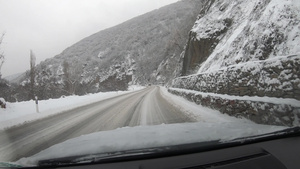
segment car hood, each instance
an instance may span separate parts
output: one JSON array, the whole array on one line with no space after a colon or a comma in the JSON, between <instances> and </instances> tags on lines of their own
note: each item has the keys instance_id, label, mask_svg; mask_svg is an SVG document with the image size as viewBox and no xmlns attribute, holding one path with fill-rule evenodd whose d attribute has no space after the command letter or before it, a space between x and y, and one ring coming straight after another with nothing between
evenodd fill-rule
<instances>
[{"instance_id":1,"label":"car hood","mask_svg":"<svg viewBox=\"0 0 300 169\"><path fill-rule=\"evenodd\" d=\"M57 144L30 157L22 158L15 163L22 166L36 166L41 161L63 158L74 157L87 157L85 156L93 157L94 155L101 154L106 156L113 153L115 155L120 155L120 152L125 152L129 153L133 150L146 150L144 151L133 151L135 153L143 153L145 154L163 150L176 145L183 145L195 143L208 142L215 144L218 142L227 142L234 139L252 136L255 136L282 130L287 129L287 127L263 125L260 125L252 123L223 123L219 124L213 123L198 122L194 123L166 124L151 126L124 127L108 131L103 131L86 135L71 139L61 143ZM161 147L158 149L154 147Z\"/></svg>"}]
</instances>

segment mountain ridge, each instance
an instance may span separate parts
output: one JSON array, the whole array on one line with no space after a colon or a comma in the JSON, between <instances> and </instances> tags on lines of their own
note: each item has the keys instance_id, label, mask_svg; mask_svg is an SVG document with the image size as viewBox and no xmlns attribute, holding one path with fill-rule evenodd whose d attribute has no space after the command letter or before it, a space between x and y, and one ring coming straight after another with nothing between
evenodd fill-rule
<instances>
[{"instance_id":1,"label":"mountain ridge","mask_svg":"<svg viewBox=\"0 0 300 169\"><path fill-rule=\"evenodd\" d=\"M54 98L63 95L75 94L82 95L88 93L93 93L102 91L121 90L126 90L128 85L135 84L141 85L156 84L166 84L175 76L173 73L180 63L180 58L178 57L182 51L188 38L188 33L193 26L202 4L202 0L183 0L173 4L168 5L129 20L118 25L101 31L91 35L81 40L62 51L62 53L44 61L37 65L35 69L35 93L41 98ZM18 91L22 88L26 90L29 86L30 80L30 71L27 71L22 77L16 80L20 85ZM24 98L28 93L23 92ZM20 98L17 100L24 100Z\"/></svg>"}]
</instances>

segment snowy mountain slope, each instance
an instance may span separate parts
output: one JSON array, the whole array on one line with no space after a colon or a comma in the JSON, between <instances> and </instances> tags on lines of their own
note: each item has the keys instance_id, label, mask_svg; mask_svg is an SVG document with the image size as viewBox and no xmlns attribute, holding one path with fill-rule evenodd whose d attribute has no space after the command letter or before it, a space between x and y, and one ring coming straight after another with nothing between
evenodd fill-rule
<instances>
[{"instance_id":1,"label":"snowy mountain slope","mask_svg":"<svg viewBox=\"0 0 300 169\"><path fill-rule=\"evenodd\" d=\"M83 94L92 92L118 90L125 90L129 84L165 83L171 79L174 70L179 61L179 55L182 51L187 40L189 31L192 27L195 21L202 3L202 0L183 0L132 19L114 27L96 33L80 41L66 49L60 54L37 65L36 72L36 86L42 88L36 93L49 93L48 96L40 94L41 98L58 97L62 94ZM29 72L27 72L27 78L19 83L26 87L29 83ZM53 91L59 91L59 94L53 94Z\"/></svg>"},{"instance_id":2,"label":"snowy mountain slope","mask_svg":"<svg viewBox=\"0 0 300 169\"><path fill-rule=\"evenodd\" d=\"M213 1L207 1L203 7L190 33L190 36L183 55L182 77L178 77L172 81L172 87L177 88L175 93L197 103L237 117L240 116L253 120L257 123L270 124L299 125L300 113L299 105L293 104L290 100L285 103L269 104L264 101L255 101L248 98L247 96L255 97L280 98L292 99L299 100L300 86L300 11L300 2L295 0L254 0L248 1L238 0L234 1L218 0ZM207 93L211 93L223 97L206 97ZM239 97L245 98L242 102L237 101ZM183 91L180 89L187 89L191 91ZM193 91L199 92L201 93L193 93Z\"/></svg>"},{"instance_id":3,"label":"snowy mountain slope","mask_svg":"<svg viewBox=\"0 0 300 169\"><path fill-rule=\"evenodd\" d=\"M204 8L203 12L199 16L191 32L190 46L207 46L200 51L191 47L186 50L185 55L185 66L182 74L201 73L219 69L227 66L250 61L263 60L277 56L285 56L300 53L300 3L296 0L262 0L242 1L244 0L230 1L219 0L217 1L209 1ZM196 56L194 56L196 52L200 53Z\"/></svg>"}]
</instances>

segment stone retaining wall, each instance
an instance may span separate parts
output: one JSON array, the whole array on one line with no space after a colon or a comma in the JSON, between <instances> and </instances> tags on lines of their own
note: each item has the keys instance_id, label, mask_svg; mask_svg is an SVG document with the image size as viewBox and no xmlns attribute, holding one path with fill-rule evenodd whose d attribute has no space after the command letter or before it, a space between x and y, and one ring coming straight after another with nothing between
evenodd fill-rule
<instances>
[{"instance_id":1,"label":"stone retaining wall","mask_svg":"<svg viewBox=\"0 0 300 169\"><path fill-rule=\"evenodd\" d=\"M212 72L180 77L173 80L172 87L181 88L199 91L240 96L248 95L249 96L263 96L283 98L292 98L300 100L300 55L291 55L293 56L279 57L262 61L249 62L232 66Z\"/></svg>"},{"instance_id":2,"label":"stone retaining wall","mask_svg":"<svg viewBox=\"0 0 300 169\"><path fill-rule=\"evenodd\" d=\"M244 117L253 121L259 124L277 125L292 126L299 125L300 123L299 118L300 120L300 103L298 107L297 105L298 100L294 100L293 104L283 103L285 104L277 104L268 102L248 100L238 99L230 99L225 97L217 96L206 94L202 94L199 92L190 91L179 89L169 88L168 91L173 94L181 96L197 104L215 109L221 112L232 116L239 117Z\"/></svg>"},{"instance_id":3,"label":"stone retaining wall","mask_svg":"<svg viewBox=\"0 0 300 169\"><path fill-rule=\"evenodd\" d=\"M169 89L169 92L182 96L193 102L218 110L223 113L238 117L245 117L257 123L263 124L282 125L292 126L295 125L299 125L300 113L300 55L293 55L291 56L274 58L262 61L256 61L239 64L211 72L181 77L174 79L172 83L172 88L189 89L187 90L181 90ZM286 104L267 102L238 99L228 99L228 97L219 97L215 95L199 94L200 93L213 93L223 95L227 95L239 97L242 96L252 96L276 98L287 98L296 102L296 104ZM196 95L195 92L187 92L188 90L199 91Z\"/></svg>"}]
</instances>

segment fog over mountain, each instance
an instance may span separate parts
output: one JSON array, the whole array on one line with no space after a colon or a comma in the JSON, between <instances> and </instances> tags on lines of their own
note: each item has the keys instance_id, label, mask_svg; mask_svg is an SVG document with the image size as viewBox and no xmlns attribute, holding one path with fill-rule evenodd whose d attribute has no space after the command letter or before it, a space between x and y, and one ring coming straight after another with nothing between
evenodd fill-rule
<instances>
[{"instance_id":1,"label":"fog over mountain","mask_svg":"<svg viewBox=\"0 0 300 169\"><path fill-rule=\"evenodd\" d=\"M188 39L188 34L194 23L202 5L202 0L183 0L137 17L111 28L101 31L81 40L75 44L66 49L60 54L52 58L45 60L35 67L35 79L36 93L42 98L58 97L62 95L92 93L101 91L126 90L128 85L133 84L145 85L152 84L166 84L175 76L174 71L180 64L180 56ZM29 71L10 81L26 88L30 83ZM26 93L21 95L27 95Z\"/></svg>"}]
</instances>

